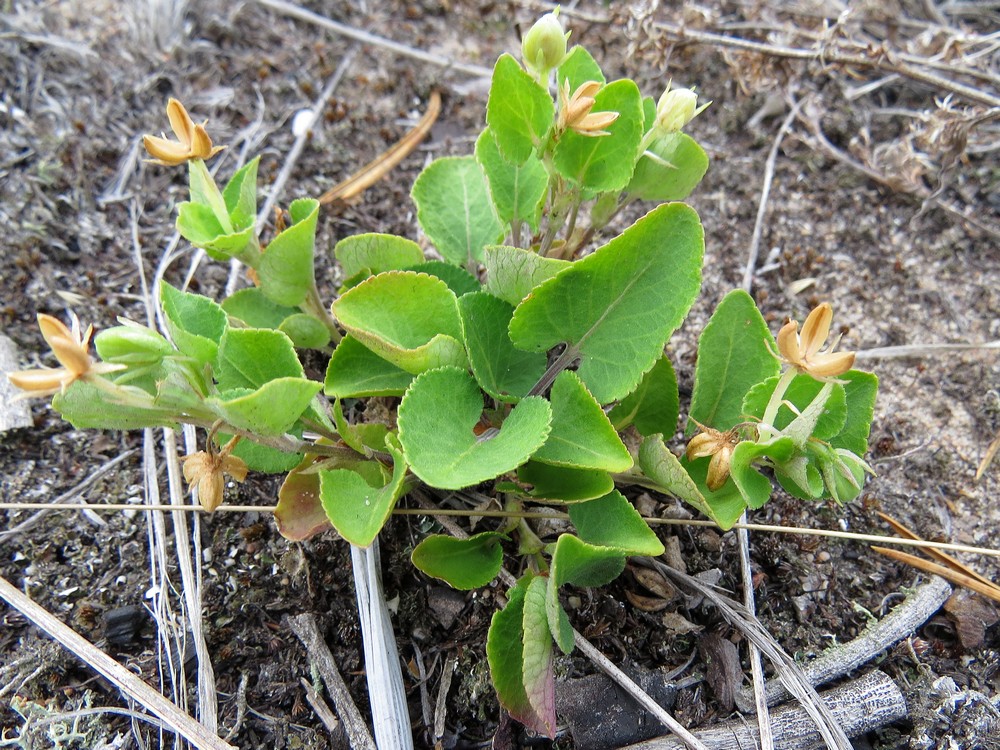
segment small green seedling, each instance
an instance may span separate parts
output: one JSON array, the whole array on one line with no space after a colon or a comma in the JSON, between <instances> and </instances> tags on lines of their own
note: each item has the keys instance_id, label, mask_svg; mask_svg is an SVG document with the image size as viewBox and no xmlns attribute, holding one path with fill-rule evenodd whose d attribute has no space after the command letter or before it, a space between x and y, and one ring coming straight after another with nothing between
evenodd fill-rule
<instances>
[{"instance_id":1,"label":"small green seedling","mask_svg":"<svg viewBox=\"0 0 1000 750\"><path fill-rule=\"evenodd\" d=\"M62 368L13 374L16 386L53 397L53 406L77 427L126 429L191 424L209 431L205 449L185 459L184 473L208 511L222 503L224 475L242 481L248 470L285 474L275 516L282 535L297 541L332 527L353 545L370 546L402 496L420 486L445 492L477 487L511 512L538 503L566 507L573 531L540 540L524 518L464 539L430 535L412 551L416 567L463 590L485 586L498 575L505 552L523 555L522 576L491 624L486 651L500 702L519 721L550 738L555 732L554 647L570 653L574 635L560 598L562 586L601 586L618 576L630 555L660 555L664 546L621 491L637 485L680 498L725 529L772 497L774 479L796 498L848 502L858 495L869 467L864 461L877 386L875 375L853 370L854 355L823 350L833 317L829 304L816 307L801 328L789 321L774 339L749 294L735 290L722 300L700 338L685 453L679 457L667 446L678 426L677 379L664 350L700 292L705 236L697 213L683 202L708 170L707 154L683 129L702 109L693 90L670 88L654 101L628 79L608 81L588 50L567 44L557 17L547 14L525 37L523 62L504 54L495 65L483 129L472 155L436 159L417 178L411 193L430 254L407 238L373 233L344 238L331 249L344 280L338 290L318 290L314 269L319 202L310 198L293 201L275 236L263 246L256 231L258 160L251 161L218 188L204 162L219 149L174 99L167 108L178 141L147 137L147 149L159 163L189 165L190 199L178 208L177 227L185 238L217 260L239 259L255 284L219 302L163 284L159 291L168 336L130 322L100 333L94 341L100 362L89 354L90 335L43 314L38 321ZM611 239L601 239L611 219L636 201L651 204L647 213ZM331 354L323 382L307 377L298 353L305 348Z\"/></svg>"}]
</instances>

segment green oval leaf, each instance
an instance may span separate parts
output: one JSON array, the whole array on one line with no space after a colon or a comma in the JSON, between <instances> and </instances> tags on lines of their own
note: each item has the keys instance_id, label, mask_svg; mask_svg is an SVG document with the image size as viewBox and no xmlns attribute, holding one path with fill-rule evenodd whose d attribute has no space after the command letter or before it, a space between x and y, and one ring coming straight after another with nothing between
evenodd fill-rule
<instances>
[{"instance_id":1,"label":"green oval leaf","mask_svg":"<svg viewBox=\"0 0 1000 750\"><path fill-rule=\"evenodd\" d=\"M631 503L615 489L604 497L583 503L571 505L568 510L570 517L581 539L590 544L612 548L627 555L657 556L663 553L664 547L654 532L642 518Z\"/></svg>"},{"instance_id":2,"label":"green oval leaf","mask_svg":"<svg viewBox=\"0 0 1000 750\"><path fill-rule=\"evenodd\" d=\"M161 282L160 291L166 326L174 343L180 351L204 364L213 364L217 356L218 344L227 326L226 314L218 304L204 296L180 291L165 282Z\"/></svg>"},{"instance_id":3,"label":"green oval leaf","mask_svg":"<svg viewBox=\"0 0 1000 750\"><path fill-rule=\"evenodd\" d=\"M632 80L623 79L604 86L594 97L593 112L614 111L620 116L606 128L608 135L599 137L587 136L568 130L562 134L554 150L553 161L556 168L564 177L588 190L603 192L624 190L632 176L643 131L642 98L636 85Z\"/></svg>"},{"instance_id":4,"label":"green oval leaf","mask_svg":"<svg viewBox=\"0 0 1000 750\"><path fill-rule=\"evenodd\" d=\"M266 296L277 304L296 307L304 302L314 286L314 250L316 229L320 203L314 199L297 199L290 204L289 211L292 223L271 241L255 265L261 289Z\"/></svg>"},{"instance_id":5,"label":"green oval leaf","mask_svg":"<svg viewBox=\"0 0 1000 750\"><path fill-rule=\"evenodd\" d=\"M426 274L440 279L445 282L457 297L480 290L481 286L478 280L471 274L463 268L448 263L444 261L434 260L418 263L405 269L413 272Z\"/></svg>"},{"instance_id":6,"label":"green oval leaf","mask_svg":"<svg viewBox=\"0 0 1000 750\"><path fill-rule=\"evenodd\" d=\"M304 378L304 372L295 352L292 342L284 333L269 329L227 329L219 344L216 377L220 390L229 390L237 388L247 388L255 390L269 381L279 378Z\"/></svg>"},{"instance_id":7,"label":"green oval leaf","mask_svg":"<svg viewBox=\"0 0 1000 750\"><path fill-rule=\"evenodd\" d=\"M524 628L525 618L525 595L533 580L541 580L529 573L520 579L517 585L508 592L508 602L504 609L494 614L490 625L487 641L487 654L491 676L500 703L513 718L535 731L550 736L554 736L554 717L541 717L529 698L526 684L524 641L529 638L552 640L547 627L543 632L526 633ZM532 664L531 680L533 687L537 684L535 671L536 666Z\"/></svg>"},{"instance_id":8,"label":"green oval leaf","mask_svg":"<svg viewBox=\"0 0 1000 750\"><path fill-rule=\"evenodd\" d=\"M64 419L78 429L103 429L126 430L160 426L169 427L176 427L177 420L175 412L151 408L147 409L113 403L107 394L86 381L78 380L69 386L65 392L56 393L53 397L52 406ZM139 393L148 399L148 394L135 389Z\"/></svg>"},{"instance_id":9,"label":"green oval leaf","mask_svg":"<svg viewBox=\"0 0 1000 750\"><path fill-rule=\"evenodd\" d=\"M646 436L659 433L672 435L676 429L679 412L679 399L676 375L669 359L664 356L644 375L638 387L609 412L608 416L616 430L620 431L633 424L640 435Z\"/></svg>"},{"instance_id":10,"label":"green oval leaf","mask_svg":"<svg viewBox=\"0 0 1000 750\"><path fill-rule=\"evenodd\" d=\"M840 432L829 441L832 447L845 449L859 456L864 456L868 448L868 441L878 387L878 378L874 373L852 370L837 377L843 382L846 399L846 417L844 425Z\"/></svg>"},{"instance_id":11,"label":"green oval leaf","mask_svg":"<svg viewBox=\"0 0 1000 750\"><path fill-rule=\"evenodd\" d=\"M334 246L334 254L341 267L345 281L345 287L353 286L369 276L392 270L403 270L420 263L424 262L424 255L418 244L411 240L392 235L379 233L366 233L343 238Z\"/></svg>"},{"instance_id":12,"label":"green oval leaf","mask_svg":"<svg viewBox=\"0 0 1000 750\"><path fill-rule=\"evenodd\" d=\"M533 486L528 493L533 498L558 501L562 503L579 502L590 500L604 496L614 489L614 481L609 472L591 469L583 469L559 466L530 461L518 468L518 479Z\"/></svg>"},{"instance_id":13,"label":"green oval leaf","mask_svg":"<svg viewBox=\"0 0 1000 750\"><path fill-rule=\"evenodd\" d=\"M360 342L384 359L413 374L444 365L466 366L467 361L462 344L462 327L456 298L445 282L432 276L406 271L391 271L372 277L342 295L333 305L333 313L344 327Z\"/></svg>"},{"instance_id":14,"label":"green oval leaf","mask_svg":"<svg viewBox=\"0 0 1000 750\"><path fill-rule=\"evenodd\" d=\"M704 235L696 213L684 204L668 204L654 209L619 236L535 289L516 309L509 330L515 346L531 351L545 351L563 342L580 354L579 376L601 405L633 392L643 375L661 357L664 345L689 310L700 288Z\"/></svg>"},{"instance_id":15,"label":"green oval leaf","mask_svg":"<svg viewBox=\"0 0 1000 750\"><path fill-rule=\"evenodd\" d=\"M700 336L690 414L691 419L719 430L726 430L745 420L751 413L746 411L743 399L751 388L779 373L780 365L771 351L777 348L763 318L749 294L742 290L733 290L721 301ZM757 416L762 416L763 408Z\"/></svg>"},{"instance_id":16,"label":"green oval leaf","mask_svg":"<svg viewBox=\"0 0 1000 750\"><path fill-rule=\"evenodd\" d=\"M330 341L330 331L323 322L312 316L304 313L295 313L284 319L277 328L289 337L296 348L317 349L325 347Z\"/></svg>"},{"instance_id":17,"label":"green oval leaf","mask_svg":"<svg viewBox=\"0 0 1000 750\"><path fill-rule=\"evenodd\" d=\"M504 229L495 213L482 170L473 156L439 158L423 170L414 183L411 194L418 209L418 221L422 229L446 261L461 266L470 266L481 259L483 247L498 242L504 234Z\"/></svg>"},{"instance_id":18,"label":"green oval leaf","mask_svg":"<svg viewBox=\"0 0 1000 750\"><path fill-rule=\"evenodd\" d=\"M482 532L463 540L445 535L432 535L420 542L410 555L413 565L428 575L443 580L455 589L468 590L485 586L497 576L502 565L503 551L499 542L505 536L496 532Z\"/></svg>"},{"instance_id":19,"label":"green oval leaf","mask_svg":"<svg viewBox=\"0 0 1000 750\"><path fill-rule=\"evenodd\" d=\"M403 491L406 471L406 464L398 442L392 434L386 436L385 445L393 460L392 476L384 486L378 487L372 485L359 473L350 469L320 470L321 502L329 520L345 540L359 547L369 547L389 517Z\"/></svg>"},{"instance_id":20,"label":"green oval leaf","mask_svg":"<svg viewBox=\"0 0 1000 750\"><path fill-rule=\"evenodd\" d=\"M534 233L538 230L541 213L548 186L549 177L542 162L537 156L531 155L519 165L508 162L502 156L491 131L486 128L477 140L475 148L475 156L486 176L490 192L496 211L501 222L514 226L524 221Z\"/></svg>"},{"instance_id":21,"label":"green oval leaf","mask_svg":"<svg viewBox=\"0 0 1000 750\"><path fill-rule=\"evenodd\" d=\"M626 192L639 199L662 202L684 200L702 180L709 166L708 157L700 145L689 136L681 132L674 132L655 139L636 163L635 170Z\"/></svg>"},{"instance_id":22,"label":"green oval leaf","mask_svg":"<svg viewBox=\"0 0 1000 750\"><path fill-rule=\"evenodd\" d=\"M324 390L326 395L341 398L376 396L401 396L412 381L413 375L399 368L377 355L352 336L346 335L335 350L329 362L325 377Z\"/></svg>"},{"instance_id":23,"label":"green oval leaf","mask_svg":"<svg viewBox=\"0 0 1000 750\"><path fill-rule=\"evenodd\" d=\"M288 316L298 313L297 308L277 304L267 298L259 288L253 287L239 290L225 299L221 304L222 309L231 317L242 321L247 327L256 328L277 328Z\"/></svg>"},{"instance_id":24,"label":"green oval leaf","mask_svg":"<svg viewBox=\"0 0 1000 750\"><path fill-rule=\"evenodd\" d=\"M554 116L554 106L551 96L533 77L523 70L518 62L510 55L505 53L498 59L493 72L486 113L486 121L505 160L515 165L522 165L539 145L552 124Z\"/></svg>"},{"instance_id":25,"label":"green oval leaf","mask_svg":"<svg viewBox=\"0 0 1000 750\"><path fill-rule=\"evenodd\" d=\"M547 594L547 580L540 576L532 579L525 594L522 628L523 632L523 653L522 680L528 702L544 729L543 733L551 739L555 737L556 719L553 644L549 626L546 606Z\"/></svg>"},{"instance_id":26,"label":"green oval leaf","mask_svg":"<svg viewBox=\"0 0 1000 750\"><path fill-rule=\"evenodd\" d=\"M579 86L588 81L597 81L603 84L606 79L599 65L590 53L583 46L575 45L568 53L559 66L557 76L558 83L561 87L565 80L569 80L571 94Z\"/></svg>"},{"instance_id":27,"label":"green oval leaf","mask_svg":"<svg viewBox=\"0 0 1000 750\"><path fill-rule=\"evenodd\" d=\"M516 306L536 287L570 266L570 261L543 257L531 251L509 246L491 246L484 249L484 264L486 268L486 290L495 296Z\"/></svg>"},{"instance_id":28,"label":"green oval leaf","mask_svg":"<svg viewBox=\"0 0 1000 750\"><path fill-rule=\"evenodd\" d=\"M398 423L401 443L413 472L428 485L445 489L456 489L477 484L517 468L535 452L548 435L551 412L548 402L538 397L529 397L520 401L508 415L498 433L482 441L473 432L483 412L483 396L477 384L466 371L453 367L445 367L425 372L414 380L404 396L398 410Z\"/></svg>"},{"instance_id":29,"label":"green oval leaf","mask_svg":"<svg viewBox=\"0 0 1000 750\"><path fill-rule=\"evenodd\" d=\"M563 371L556 379L551 389L550 398L552 409L551 431L545 443L532 457L535 461L585 469L596 469L613 473L627 471L633 464L631 456L604 411L575 373L570 371Z\"/></svg>"},{"instance_id":30,"label":"green oval leaf","mask_svg":"<svg viewBox=\"0 0 1000 750\"><path fill-rule=\"evenodd\" d=\"M244 388L236 389L239 395L231 396L224 391L221 397L206 398L206 403L216 414L234 427L265 436L282 435L294 424L309 406L313 398L323 386L318 382L296 377L281 377L269 381L256 390L243 394Z\"/></svg>"},{"instance_id":31,"label":"green oval leaf","mask_svg":"<svg viewBox=\"0 0 1000 750\"><path fill-rule=\"evenodd\" d=\"M482 389L497 400L513 403L526 396L532 387L542 376L546 368L547 360L543 353L523 351L515 348L509 339L508 328L514 310L513 306L485 292L478 292L463 296L458 301L463 327L465 343L473 373Z\"/></svg>"}]
</instances>

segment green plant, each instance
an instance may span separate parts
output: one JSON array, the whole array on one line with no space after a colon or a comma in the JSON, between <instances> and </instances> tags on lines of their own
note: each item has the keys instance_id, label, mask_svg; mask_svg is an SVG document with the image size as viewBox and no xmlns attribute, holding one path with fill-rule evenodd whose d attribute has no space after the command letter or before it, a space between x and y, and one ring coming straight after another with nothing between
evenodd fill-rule
<instances>
[{"instance_id":1,"label":"green plant","mask_svg":"<svg viewBox=\"0 0 1000 750\"><path fill-rule=\"evenodd\" d=\"M642 96L633 80L607 81L595 59L580 45L566 51L566 35L551 14L525 37L526 68L507 54L494 67L484 129L471 156L437 159L412 186L419 224L439 257L428 260L415 241L379 233L347 237L332 248L344 280L328 307L313 273L319 202L296 199L266 246L256 234L257 160L242 167L220 190L203 162L219 150L174 99L167 110L179 142L147 138L147 149L160 163L189 165L190 199L178 207L177 227L183 236L217 260L240 259L255 283L219 302L163 284L159 292L168 337L132 322L101 332L94 341L100 363L88 354L90 335L40 315L42 330L63 368L12 374L16 386L54 396L52 405L76 426L119 429L190 424L209 430L205 449L185 459L185 475L208 511L222 502L224 473L242 481L248 470L285 474L275 518L285 537L302 540L331 526L352 545L370 546L402 496L421 485L443 491L480 486L514 515L533 502L566 506L574 530L546 543L521 518L463 540L430 535L412 551L415 566L462 589L484 586L501 570L504 542L514 540L525 572L492 622L486 651L500 701L513 716L542 734L554 734L553 646L571 652L574 634L560 600L561 586L601 586L620 574L629 555L659 555L663 545L618 488L642 486L682 498L725 529L772 496L772 477L795 497L848 502L859 494L868 466L863 462L877 385L875 375L853 370L853 354L822 352L833 314L826 304L812 311L801 332L791 321L773 339L750 295L736 290L723 299L700 337L685 456L679 458L668 448L679 414L676 376L664 348L700 292L704 242L699 216L683 202L708 170L706 153L683 129L702 110L693 91L669 88L658 100ZM623 208L640 200L659 204L612 239L590 249ZM323 383L307 377L297 350L332 351Z\"/></svg>"}]
</instances>

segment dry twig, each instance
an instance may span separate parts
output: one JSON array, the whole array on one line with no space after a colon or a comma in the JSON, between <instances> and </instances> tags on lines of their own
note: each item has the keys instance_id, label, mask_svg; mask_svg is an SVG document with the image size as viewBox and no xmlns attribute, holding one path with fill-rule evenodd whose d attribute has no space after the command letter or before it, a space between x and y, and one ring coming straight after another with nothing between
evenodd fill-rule
<instances>
[{"instance_id":1,"label":"dry twig","mask_svg":"<svg viewBox=\"0 0 1000 750\"><path fill-rule=\"evenodd\" d=\"M88 665L109 680L131 699L144 706L164 723L200 750L237 750L208 730L205 726L193 719L131 672L63 623L50 613L14 587L5 578L0 578L0 597Z\"/></svg>"},{"instance_id":2,"label":"dry twig","mask_svg":"<svg viewBox=\"0 0 1000 750\"><path fill-rule=\"evenodd\" d=\"M286 619L293 631L305 647L311 661L318 669L348 737L352 750L376 750L376 746L366 723L351 696L346 684L340 674L333 656L320 633L315 617L310 614L302 614Z\"/></svg>"}]
</instances>

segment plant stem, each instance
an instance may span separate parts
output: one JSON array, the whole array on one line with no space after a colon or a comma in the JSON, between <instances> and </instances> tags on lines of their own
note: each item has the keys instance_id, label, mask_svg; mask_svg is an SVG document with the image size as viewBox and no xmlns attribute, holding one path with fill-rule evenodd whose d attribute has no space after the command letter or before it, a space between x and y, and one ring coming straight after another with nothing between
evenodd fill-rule
<instances>
[{"instance_id":1,"label":"plant stem","mask_svg":"<svg viewBox=\"0 0 1000 750\"><path fill-rule=\"evenodd\" d=\"M305 312L316 318L326 326L330 333L331 339L335 345L340 343L343 337L335 321L320 298L319 293L314 279L308 296L301 305L301 309Z\"/></svg>"},{"instance_id":2,"label":"plant stem","mask_svg":"<svg viewBox=\"0 0 1000 750\"><path fill-rule=\"evenodd\" d=\"M194 159L189 162L191 171L199 173L204 189L204 197L226 234L232 234L234 230L224 198L206 164L203 159Z\"/></svg>"},{"instance_id":3,"label":"plant stem","mask_svg":"<svg viewBox=\"0 0 1000 750\"><path fill-rule=\"evenodd\" d=\"M795 368L789 367L781 376L773 392L764 412L761 423L758 428L761 441L769 439L778 430L773 426L787 390L797 373Z\"/></svg>"},{"instance_id":4,"label":"plant stem","mask_svg":"<svg viewBox=\"0 0 1000 750\"><path fill-rule=\"evenodd\" d=\"M530 396L537 396L546 392L559 374L563 370L575 361L580 355L579 349L567 344L563 352L555 359L535 385L531 389L527 395Z\"/></svg>"}]
</instances>

